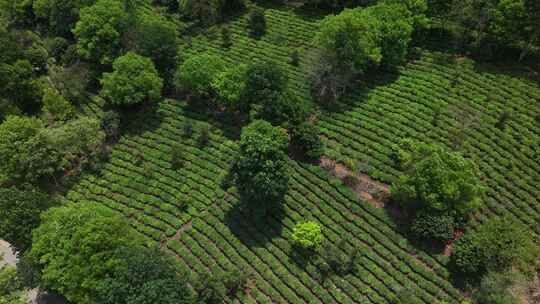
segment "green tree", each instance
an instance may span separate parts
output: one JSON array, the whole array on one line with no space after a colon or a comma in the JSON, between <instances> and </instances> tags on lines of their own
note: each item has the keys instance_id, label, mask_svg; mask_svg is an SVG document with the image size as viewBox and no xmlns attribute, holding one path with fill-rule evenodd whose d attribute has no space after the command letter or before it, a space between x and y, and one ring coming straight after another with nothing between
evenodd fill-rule
<instances>
[{"instance_id":1,"label":"green tree","mask_svg":"<svg viewBox=\"0 0 540 304\"><path fill-rule=\"evenodd\" d=\"M23 287L17 275L17 271L15 267L3 266L5 267L0 267L0 304L23 304L27 303L25 295L23 292Z\"/></svg>"},{"instance_id":2,"label":"green tree","mask_svg":"<svg viewBox=\"0 0 540 304\"><path fill-rule=\"evenodd\" d=\"M276 101L287 89L288 78L284 70L279 65L271 63L272 62L262 61L251 65L247 70L246 83L244 98L248 104L269 104Z\"/></svg>"},{"instance_id":3,"label":"green tree","mask_svg":"<svg viewBox=\"0 0 540 304\"><path fill-rule=\"evenodd\" d=\"M244 64L239 64L225 70L217 74L211 84L212 88L217 94L219 104L229 110L234 111L241 111L245 112L248 106L244 101L243 97L245 93L247 77L248 66Z\"/></svg>"},{"instance_id":4,"label":"green tree","mask_svg":"<svg viewBox=\"0 0 540 304\"><path fill-rule=\"evenodd\" d=\"M517 304L522 303L510 292L510 288L512 288L517 280L516 274L508 272L503 273L491 272L482 277L478 290L472 295L476 303L481 304Z\"/></svg>"},{"instance_id":5,"label":"green tree","mask_svg":"<svg viewBox=\"0 0 540 304\"><path fill-rule=\"evenodd\" d=\"M324 144L321 139L319 135L320 131L314 124L308 122L304 122L293 129L292 133L291 140L294 145L299 148L302 153L310 160L318 160L323 155L324 151Z\"/></svg>"},{"instance_id":6,"label":"green tree","mask_svg":"<svg viewBox=\"0 0 540 304\"><path fill-rule=\"evenodd\" d=\"M121 272L122 260L117 254L119 249L132 246L137 242L137 237L126 222L112 211L103 206L89 202L82 202L78 204L69 204L59 207L51 208L42 215L42 224L34 230L32 246L29 256L41 267L41 280L44 285L61 293L70 301L83 304L95 303L97 293L103 281L117 273Z\"/></svg>"},{"instance_id":7,"label":"green tree","mask_svg":"<svg viewBox=\"0 0 540 304\"><path fill-rule=\"evenodd\" d=\"M117 105L130 105L140 103L147 101L157 101L160 97L163 86L163 82L154 66L153 62L148 58L136 54L132 52L129 52L123 56L116 59L113 64L113 72L104 74L100 82L102 85L101 95L111 103Z\"/></svg>"},{"instance_id":8,"label":"green tree","mask_svg":"<svg viewBox=\"0 0 540 304\"><path fill-rule=\"evenodd\" d=\"M249 18L249 25L250 35L256 38L258 38L264 35L266 31L266 19L264 11L259 9L255 9L250 13Z\"/></svg>"},{"instance_id":9,"label":"green tree","mask_svg":"<svg viewBox=\"0 0 540 304\"><path fill-rule=\"evenodd\" d=\"M140 17L135 30L134 48L137 53L141 55L152 59L158 71L167 79L174 73L176 62L176 58L178 51L178 45L176 28L175 24L154 13L146 13Z\"/></svg>"},{"instance_id":10,"label":"green tree","mask_svg":"<svg viewBox=\"0 0 540 304\"><path fill-rule=\"evenodd\" d=\"M466 159L459 152L451 152L439 146L420 143L405 139L400 145L395 147L394 155L395 159L404 171L392 187L392 194L407 208L420 209L429 211L444 212L457 212L462 215L478 206L480 197L483 190L478 175L478 170L474 163Z\"/></svg>"},{"instance_id":11,"label":"green tree","mask_svg":"<svg viewBox=\"0 0 540 304\"><path fill-rule=\"evenodd\" d=\"M12 116L8 116L6 120L0 125L0 183L15 183L23 180L32 182L44 175L51 175L54 171L55 165L58 161L56 153L49 148L45 142L37 136L43 129L43 124L39 119L26 117Z\"/></svg>"},{"instance_id":12,"label":"green tree","mask_svg":"<svg viewBox=\"0 0 540 304\"><path fill-rule=\"evenodd\" d=\"M296 224L293 228L292 235L292 239L295 245L299 246L301 248L311 250L315 250L319 249L322 244L323 240L322 228L318 223L311 221L300 223Z\"/></svg>"},{"instance_id":13,"label":"green tree","mask_svg":"<svg viewBox=\"0 0 540 304\"><path fill-rule=\"evenodd\" d=\"M287 156L285 152L288 145L288 139L285 132L265 121L261 120L257 120L242 129L240 144L240 152L233 167L233 171L236 176L236 184L243 200L255 206L260 210L265 211L276 203L280 202L288 189L289 173Z\"/></svg>"},{"instance_id":14,"label":"green tree","mask_svg":"<svg viewBox=\"0 0 540 304\"><path fill-rule=\"evenodd\" d=\"M73 28L79 17L79 12L81 8L92 5L96 0L34 0L32 4L33 11L38 18L45 20L48 24L49 28L54 34L65 37L69 37L71 33L71 29Z\"/></svg>"},{"instance_id":15,"label":"green tree","mask_svg":"<svg viewBox=\"0 0 540 304\"><path fill-rule=\"evenodd\" d=\"M97 299L96 304L151 304L155 303L170 304L189 304L194 303L192 292L188 287L186 283L186 276L180 274L174 266L174 262L162 251L156 248L148 248L142 247L129 247L121 248L116 256L120 259L121 263L115 272L109 277L102 280L98 283Z\"/></svg>"},{"instance_id":16,"label":"green tree","mask_svg":"<svg viewBox=\"0 0 540 304\"><path fill-rule=\"evenodd\" d=\"M48 195L28 185L24 185L20 188L12 186L4 188L0 188L0 237L10 243L17 251L21 252L30 247L32 238L31 231L39 225L40 221L40 214L49 208L52 204Z\"/></svg>"},{"instance_id":17,"label":"green tree","mask_svg":"<svg viewBox=\"0 0 540 304\"><path fill-rule=\"evenodd\" d=\"M103 64L111 64L119 54L122 48L122 42L121 40L129 25L129 14L126 12L123 1L111 0L98 0L94 5L80 9L80 19L77 23L73 31L77 40L77 49L80 55L84 58L91 61Z\"/></svg>"},{"instance_id":18,"label":"green tree","mask_svg":"<svg viewBox=\"0 0 540 304\"><path fill-rule=\"evenodd\" d=\"M61 95L59 93L56 89L50 88L44 89L43 100L43 111L47 120L52 122L53 121L66 121L74 117L75 113L75 109L72 104Z\"/></svg>"},{"instance_id":19,"label":"green tree","mask_svg":"<svg viewBox=\"0 0 540 304\"><path fill-rule=\"evenodd\" d=\"M275 98L270 98L262 100L262 102L258 115L262 118L276 125L281 125L288 128L292 128L300 124L306 120L311 111L310 104L300 97L288 89L287 91L281 94L275 91L275 95L280 94Z\"/></svg>"},{"instance_id":20,"label":"green tree","mask_svg":"<svg viewBox=\"0 0 540 304\"><path fill-rule=\"evenodd\" d=\"M210 96L212 92L212 82L214 82L219 74L226 70L226 62L220 57L206 53L194 55L186 59L186 61L181 65L176 74L175 79L175 84L178 89L184 89L190 91L190 93L197 97L201 98Z\"/></svg>"},{"instance_id":21,"label":"green tree","mask_svg":"<svg viewBox=\"0 0 540 304\"><path fill-rule=\"evenodd\" d=\"M424 240L434 240L443 243L450 241L453 237L456 226L455 220L453 216L448 214L442 214L430 212L421 212L416 215L409 230L413 233L414 237Z\"/></svg>"},{"instance_id":22,"label":"green tree","mask_svg":"<svg viewBox=\"0 0 540 304\"><path fill-rule=\"evenodd\" d=\"M492 219L484 223L475 231L469 231L454 244L454 250L451 260L453 264L459 272L471 275L481 275L488 271L500 271L507 270L514 266L526 272L532 271L539 255L539 249L533 235L528 231L526 227L507 218L501 219Z\"/></svg>"}]
</instances>

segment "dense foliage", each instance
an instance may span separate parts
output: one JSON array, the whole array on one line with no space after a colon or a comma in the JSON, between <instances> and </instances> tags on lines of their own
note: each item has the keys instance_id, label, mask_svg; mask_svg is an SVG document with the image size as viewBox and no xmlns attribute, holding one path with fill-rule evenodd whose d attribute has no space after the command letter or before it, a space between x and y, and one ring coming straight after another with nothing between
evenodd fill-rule
<instances>
[{"instance_id":1,"label":"dense foliage","mask_svg":"<svg viewBox=\"0 0 540 304\"><path fill-rule=\"evenodd\" d=\"M155 248L135 247L127 247L119 250L117 257L121 263L117 270L109 277L99 282L98 288L98 298L96 303L101 304L149 304L153 303L174 304L189 304L194 303L191 291L187 286L185 281L186 277L181 275L175 268L172 260L161 251Z\"/></svg>"},{"instance_id":2,"label":"dense foliage","mask_svg":"<svg viewBox=\"0 0 540 304\"><path fill-rule=\"evenodd\" d=\"M102 85L101 95L111 103L117 105L130 105L140 103L147 101L157 101L161 96L161 91L163 87L163 82L154 66L151 59L138 55L132 52L128 53L116 59L113 64L113 73L105 73L100 81Z\"/></svg>"},{"instance_id":3,"label":"dense foliage","mask_svg":"<svg viewBox=\"0 0 540 304\"><path fill-rule=\"evenodd\" d=\"M233 167L233 171L236 175L236 183L243 200L254 206L254 209L266 210L280 202L288 188L289 174L287 154L285 154L288 144L288 139L286 134L280 129L263 120L257 120L243 128L240 141L240 153Z\"/></svg>"},{"instance_id":4,"label":"dense foliage","mask_svg":"<svg viewBox=\"0 0 540 304\"><path fill-rule=\"evenodd\" d=\"M479 180L477 168L472 161L465 159L459 152L451 152L439 146L424 144L405 139L398 145L394 147L394 159L403 172L399 179L393 186L392 190L395 195L406 208L421 209L442 212L456 212L464 214L478 206L482 187Z\"/></svg>"},{"instance_id":5,"label":"dense foliage","mask_svg":"<svg viewBox=\"0 0 540 304\"><path fill-rule=\"evenodd\" d=\"M315 250L319 248L322 244L323 240L322 228L318 223L311 221L300 223L296 224L293 228L292 237L291 235L293 243L303 249Z\"/></svg>"},{"instance_id":6,"label":"dense foliage","mask_svg":"<svg viewBox=\"0 0 540 304\"><path fill-rule=\"evenodd\" d=\"M527 231L527 228L509 219L491 219L485 223L476 231L469 231L455 243L452 257L452 261L456 268L462 273L474 275L482 274L490 270L496 271L507 270L514 266L525 271L531 271L535 266L535 262L540 254L533 235Z\"/></svg>"},{"instance_id":7,"label":"dense foliage","mask_svg":"<svg viewBox=\"0 0 540 304\"><path fill-rule=\"evenodd\" d=\"M117 251L121 248L133 245L137 238L124 220L105 207L91 202L86 202L79 204L69 204L64 206L52 208L44 213L42 217L42 224L34 230L32 246L30 256L41 267L41 278L44 285L62 293L68 300L79 303L94 303L101 283L111 275L121 270L122 261L117 255Z\"/></svg>"},{"instance_id":8,"label":"dense foliage","mask_svg":"<svg viewBox=\"0 0 540 304\"><path fill-rule=\"evenodd\" d=\"M40 225L40 214L52 205L51 200L48 195L39 190L27 185L23 185L18 188L14 186L4 188L0 188L0 238L8 242L18 251L22 252L30 247L32 238L32 230Z\"/></svg>"},{"instance_id":9,"label":"dense foliage","mask_svg":"<svg viewBox=\"0 0 540 304\"><path fill-rule=\"evenodd\" d=\"M187 90L196 97L201 98L210 96L212 92L212 82L215 82L216 77L226 69L226 63L218 56L203 53L189 57L185 61L179 68L175 76L175 84L177 88Z\"/></svg>"}]
</instances>

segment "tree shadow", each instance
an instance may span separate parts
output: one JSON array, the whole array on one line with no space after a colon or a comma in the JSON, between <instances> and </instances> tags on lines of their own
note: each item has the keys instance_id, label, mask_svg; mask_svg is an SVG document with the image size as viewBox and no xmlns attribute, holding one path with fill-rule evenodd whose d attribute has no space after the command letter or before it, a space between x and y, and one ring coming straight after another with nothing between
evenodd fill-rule
<instances>
[{"instance_id":1,"label":"tree shadow","mask_svg":"<svg viewBox=\"0 0 540 304\"><path fill-rule=\"evenodd\" d=\"M122 108L117 111L120 117L119 136L120 137L124 135L129 136L133 136L140 135L146 132L153 131L159 128L163 120L164 116L158 109L159 107L159 103L145 103L147 104L136 105Z\"/></svg>"},{"instance_id":2,"label":"tree shadow","mask_svg":"<svg viewBox=\"0 0 540 304\"><path fill-rule=\"evenodd\" d=\"M238 201L225 213L224 222L234 235L245 245L251 248L258 248L263 247L273 239L282 235L283 225L282 220L285 216L285 212L282 204L278 204L273 208L263 212L255 210L253 206L249 206L246 202Z\"/></svg>"}]
</instances>

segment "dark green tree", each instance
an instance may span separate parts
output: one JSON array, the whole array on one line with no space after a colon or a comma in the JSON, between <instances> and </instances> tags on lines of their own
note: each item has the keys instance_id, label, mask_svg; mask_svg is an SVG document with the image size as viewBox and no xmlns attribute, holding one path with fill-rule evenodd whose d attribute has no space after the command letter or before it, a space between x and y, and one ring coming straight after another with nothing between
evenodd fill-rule
<instances>
[{"instance_id":1,"label":"dark green tree","mask_svg":"<svg viewBox=\"0 0 540 304\"><path fill-rule=\"evenodd\" d=\"M287 89L288 78L284 70L279 65L269 62L263 61L265 62L258 62L250 66L247 71L245 93L243 98L250 104L258 103L261 104L271 103L277 100Z\"/></svg>"},{"instance_id":2,"label":"dark green tree","mask_svg":"<svg viewBox=\"0 0 540 304\"><path fill-rule=\"evenodd\" d=\"M266 32L266 19L264 11L259 9L255 9L250 13L249 20L249 28L250 34L252 37L259 38L265 34Z\"/></svg>"},{"instance_id":3,"label":"dark green tree","mask_svg":"<svg viewBox=\"0 0 540 304\"><path fill-rule=\"evenodd\" d=\"M313 123L305 122L293 128L292 133L291 140L292 144L296 146L308 159L313 160L318 160L323 155L324 151L324 144L320 137L320 131Z\"/></svg>"},{"instance_id":4,"label":"dark green tree","mask_svg":"<svg viewBox=\"0 0 540 304\"><path fill-rule=\"evenodd\" d=\"M512 267L516 267L522 271L529 272L534 268L539 254L539 250L534 237L525 226L506 218L500 219L492 219L484 223L475 231L469 231L454 244L454 250L451 260L456 269L461 273L471 275L481 275L488 271L501 271L508 270Z\"/></svg>"},{"instance_id":5,"label":"dark green tree","mask_svg":"<svg viewBox=\"0 0 540 304\"><path fill-rule=\"evenodd\" d=\"M20 252L24 251L30 247L32 238L31 231L40 224L40 214L52 205L51 200L47 194L28 185L24 185L19 188L13 186L4 188L0 188L0 238L5 240L11 244L16 250Z\"/></svg>"},{"instance_id":6,"label":"dark green tree","mask_svg":"<svg viewBox=\"0 0 540 304\"><path fill-rule=\"evenodd\" d=\"M138 54L152 59L157 69L164 78L168 79L172 77L176 67L178 49L178 45L176 27L173 23L156 14L148 13L140 17L135 30L134 49Z\"/></svg>"},{"instance_id":7,"label":"dark green tree","mask_svg":"<svg viewBox=\"0 0 540 304\"><path fill-rule=\"evenodd\" d=\"M179 273L174 266L174 262L162 251L156 248L139 247L128 247L120 248L116 254L121 263L112 275L98 282L96 304L152 304L156 303L169 304L190 304L194 303L194 296L186 283L186 276Z\"/></svg>"},{"instance_id":8,"label":"dark green tree","mask_svg":"<svg viewBox=\"0 0 540 304\"><path fill-rule=\"evenodd\" d=\"M37 17L46 21L51 32L59 36L69 38L71 34L71 29L73 28L79 17L79 12L81 8L89 6L93 4L96 0L35 0L33 3L33 11Z\"/></svg>"}]
</instances>

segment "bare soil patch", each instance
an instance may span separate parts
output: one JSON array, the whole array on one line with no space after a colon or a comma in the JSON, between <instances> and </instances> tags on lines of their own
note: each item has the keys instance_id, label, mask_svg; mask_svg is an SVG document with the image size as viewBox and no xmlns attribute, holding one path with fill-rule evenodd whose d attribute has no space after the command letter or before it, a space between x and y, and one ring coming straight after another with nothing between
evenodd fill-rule
<instances>
[{"instance_id":1,"label":"bare soil patch","mask_svg":"<svg viewBox=\"0 0 540 304\"><path fill-rule=\"evenodd\" d=\"M320 161L320 166L329 172L334 176L340 179L356 193L358 194L359 198L369 203L378 208L385 208L390 198L390 186L386 184L377 181L367 175L362 173L352 172L345 166L329 158L323 156Z\"/></svg>"}]
</instances>

